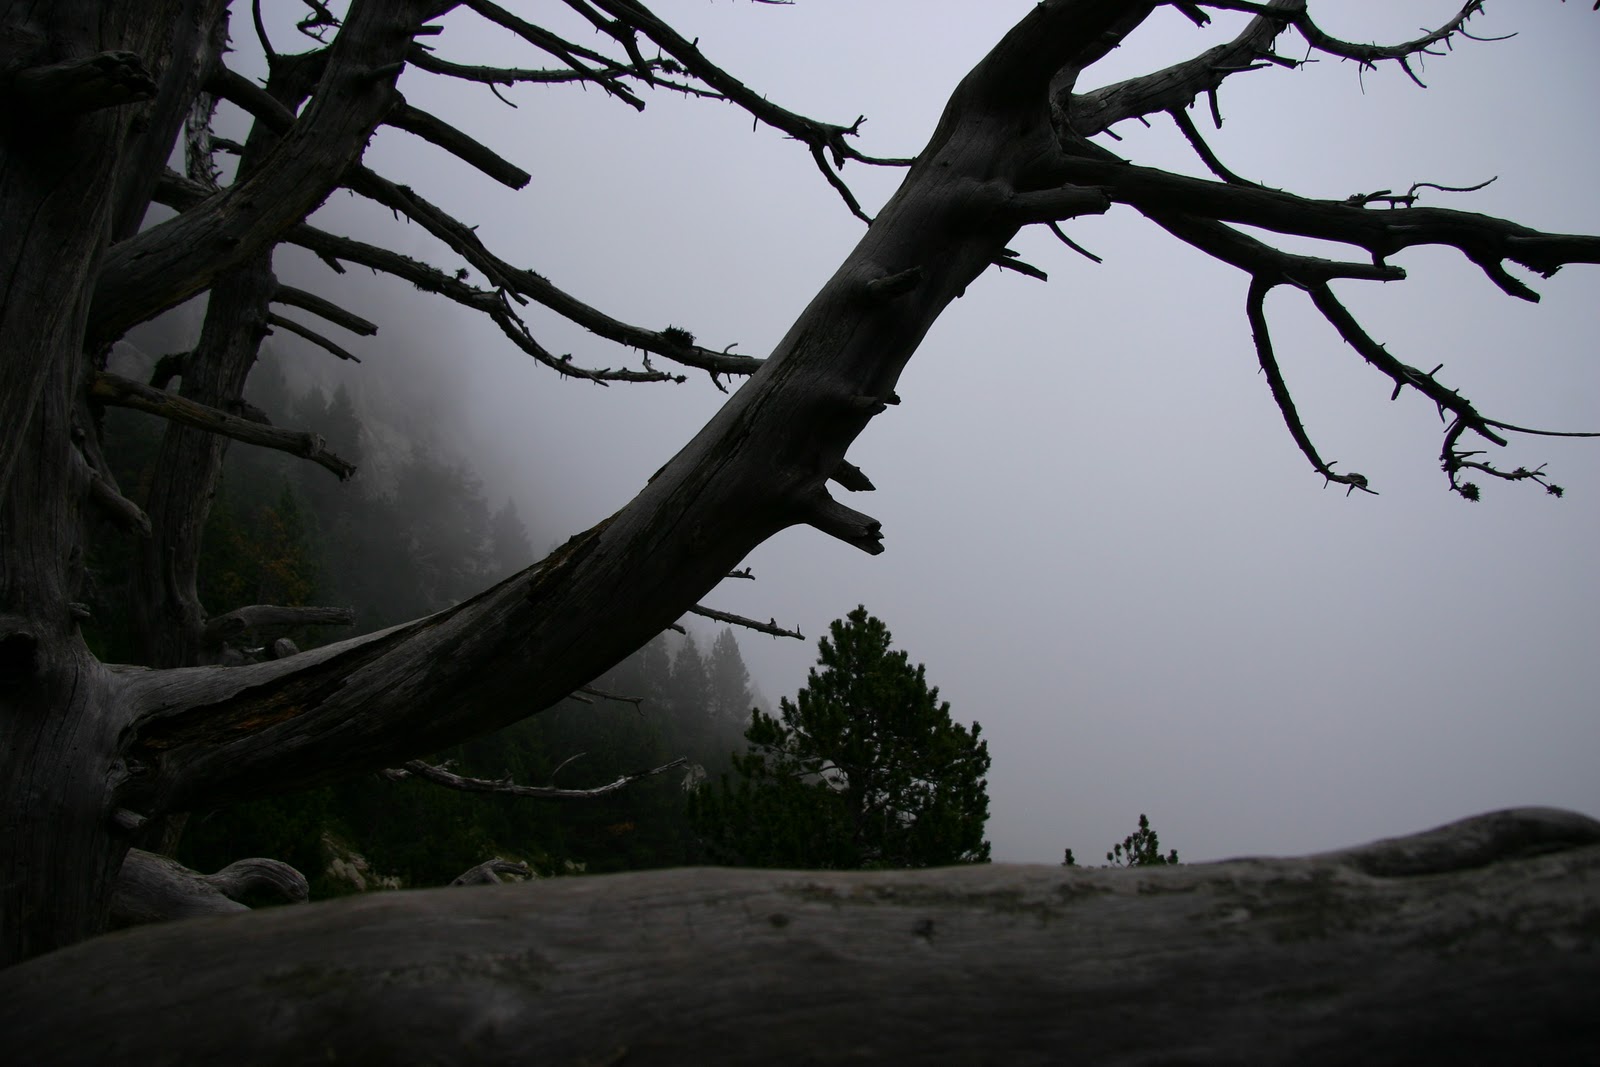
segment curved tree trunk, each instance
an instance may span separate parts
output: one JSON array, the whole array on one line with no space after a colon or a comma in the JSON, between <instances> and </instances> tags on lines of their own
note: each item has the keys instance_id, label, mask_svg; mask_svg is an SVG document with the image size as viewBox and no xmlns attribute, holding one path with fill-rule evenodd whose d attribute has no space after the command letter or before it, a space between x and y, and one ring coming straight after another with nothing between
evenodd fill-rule
<instances>
[{"instance_id":1,"label":"curved tree trunk","mask_svg":"<svg viewBox=\"0 0 1600 1067\"><path fill-rule=\"evenodd\" d=\"M1592 1063L1600 1032L1593 994L1600 979L1600 823L1563 812L1524 810L1479 817L1430 833L1325 856L1118 870L985 866L872 874L689 869L461 890L376 894L339 902L166 924L97 939L0 973L0 1026L18 1063L269 1064L304 1062L630 1063L1223 1064Z\"/></svg>"}]
</instances>

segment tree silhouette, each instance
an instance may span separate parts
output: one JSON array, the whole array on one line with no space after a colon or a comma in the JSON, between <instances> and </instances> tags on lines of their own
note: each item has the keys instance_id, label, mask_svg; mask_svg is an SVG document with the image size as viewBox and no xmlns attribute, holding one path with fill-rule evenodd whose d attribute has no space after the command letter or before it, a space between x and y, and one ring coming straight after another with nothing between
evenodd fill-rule
<instances>
[{"instance_id":1,"label":"tree silhouette","mask_svg":"<svg viewBox=\"0 0 1600 1067\"><path fill-rule=\"evenodd\" d=\"M923 867L988 861L989 845L983 836L989 808L985 776L991 763L977 723L969 729L951 720L950 708L926 682L923 666L910 664L906 652L891 648L892 636L884 624L860 607L830 625L830 637L819 641L819 662L793 701L783 698L777 717L754 710L745 737L750 750L734 758L735 776L697 794L694 808L714 859L740 865L837 869Z\"/></svg>"},{"instance_id":2,"label":"tree silhouette","mask_svg":"<svg viewBox=\"0 0 1600 1067\"><path fill-rule=\"evenodd\" d=\"M1106 853L1107 864L1119 867L1130 867L1176 865L1179 861L1176 849L1170 849L1165 855L1161 852L1159 838L1145 814L1141 813L1138 822L1138 829Z\"/></svg>"}]
</instances>

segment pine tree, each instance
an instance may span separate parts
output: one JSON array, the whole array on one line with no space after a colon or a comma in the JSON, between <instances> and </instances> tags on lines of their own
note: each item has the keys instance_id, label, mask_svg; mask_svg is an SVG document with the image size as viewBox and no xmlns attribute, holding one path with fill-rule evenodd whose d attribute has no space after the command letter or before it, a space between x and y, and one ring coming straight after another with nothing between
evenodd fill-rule
<instances>
[{"instance_id":1,"label":"pine tree","mask_svg":"<svg viewBox=\"0 0 1600 1067\"><path fill-rule=\"evenodd\" d=\"M1124 867L1179 865L1179 858L1176 849L1170 849L1166 855L1161 854L1159 838L1145 814L1141 813L1139 817L1139 829L1106 853L1107 864L1101 866ZM1072 849L1066 848L1062 866L1077 867L1077 862Z\"/></svg>"},{"instance_id":2,"label":"pine tree","mask_svg":"<svg viewBox=\"0 0 1600 1067\"><path fill-rule=\"evenodd\" d=\"M513 500L508 496L503 506L494 513L489 524L489 548L490 564L496 578L505 576L525 568L534 561L534 552L525 527L520 518Z\"/></svg>"},{"instance_id":3,"label":"pine tree","mask_svg":"<svg viewBox=\"0 0 1600 1067\"><path fill-rule=\"evenodd\" d=\"M1175 865L1179 863L1178 852L1172 848L1166 856L1161 853L1159 838L1145 814L1141 812L1138 822L1139 828L1105 854L1108 864L1117 867Z\"/></svg>"},{"instance_id":4,"label":"pine tree","mask_svg":"<svg viewBox=\"0 0 1600 1067\"><path fill-rule=\"evenodd\" d=\"M982 838L988 805L985 778L991 761L977 723L969 729L951 720L949 707L926 682L923 666L910 666L906 652L890 649L891 635L883 623L860 607L830 626L831 639L821 639L819 663L792 702L785 697L776 718L755 709L746 735L750 751L735 758L736 781L725 779L693 797L692 815L714 860L742 865L834 868L930 866L988 861L990 845Z\"/></svg>"},{"instance_id":5,"label":"pine tree","mask_svg":"<svg viewBox=\"0 0 1600 1067\"><path fill-rule=\"evenodd\" d=\"M321 431L327 441L329 448L352 464L360 465L364 455L361 439L362 427L352 399L345 385L341 383L337 387L327 405Z\"/></svg>"},{"instance_id":6,"label":"pine tree","mask_svg":"<svg viewBox=\"0 0 1600 1067\"><path fill-rule=\"evenodd\" d=\"M725 627L715 640L707 661L710 695L710 710L720 723L730 722L743 723L752 709L752 695L749 684L750 678L731 627Z\"/></svg>"},{"instance_id":7,"label":"pine tree","mask_svg":"<svg viewBox=\"0 0 1600 1067\"><path fill-rule=\"evenodd\" d=\"M394 501L407 532L416 582L431 610L439 610L469 595L486 580L489 569L489 508L483 496L481 480L463 463L454 462L418 447L398 472Z\"/></svg>"},{"instance_id":8,"label":"pine tree","mask_svg":"<svg viewBox=\"0 0 1600 1067\"><path fill-rule=\"evenodd\" d=\"M668 654L664 635L659 634L643 646L638 652L642 685L640 693L648 702L665 706L671 703L671 660Z\"/></svg>"}]
</instances>

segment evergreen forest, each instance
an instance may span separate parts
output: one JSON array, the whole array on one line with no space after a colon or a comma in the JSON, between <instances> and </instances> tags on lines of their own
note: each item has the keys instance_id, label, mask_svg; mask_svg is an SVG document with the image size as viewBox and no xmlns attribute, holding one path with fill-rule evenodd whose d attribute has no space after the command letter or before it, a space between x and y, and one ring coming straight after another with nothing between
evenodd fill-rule
<instances>
[{"instance_id":1,"label":"evergreen forest","mask_svg":"<svg viewBox=\"0 0 1600 1067\"><path fill-rule=\"evenodd\" d=\"M442 885L493 857L519 863L538 875L597 873L696 864L848 869L987 862L987 753L977 726L961 727L879 620L859 608L833 625L806 687L774 715L761 707L731 627L700 641L694 633L663 633L577 695L512 726L427 757L424 762L474 780L581 791L677 763L602 796L549 799L456 790L413 776L378 773L193 814L174 836L172 854L189 868L214 871L246 855L279 858L307 874L314 899L376 889ZM349 606L355 624L228 634L229 644L212 650L218 662L266 658L279 637L303 650L440 611L531 564L537 554L512 500L493 503L469 462L417 434L376 434L346 388L294 387L267 348L250 381L245 417L312 428L361 472L348 482L286 454L239 445L229 448L202 547L201 598L217 616L251 604ZM87 636L98 656L109 662L141 662L128 582L127 538L105 537L89 561ZM110 408L104 415L109 459L120 483L142 495L160 451L162 425L136 412ZM1116 865L1167 863L1141 816L1141 832L1117 847ZM160 377L160 361L136 354L140 376Z\"/></svg>"},{"instance_id":2,"label":"evergreen forest","mask_svg":"<svg viewBox=\"0 0 1600 1067\"><path fill-rule=\"evenodd\" d=\"M396 781L378 773L191 815L177 840L175 857L191 868L209 872L247 855L279 858L307 874L314 899L366 889L441 885L491 857L525 863L537 874L614 871L686 864L703 859L687 821L686 792L696 782L725 773L755 701L734 633L725 628L702 648L693 634L664 633L571 699L543 713L424 760L464 777L574 790L591 789L681 759L685 764L598 798L550 800L452 790L414 777ZM200 594L213 617L253 603L352 607L355 625L244 634L238 645L214 650L218 661L268 657L274 640L286 636L301 650L434 613L529 565L537 557L522 519L510 499L494 504L468 462L425 445L417 435L379 455L347 390L296 389L268 356L252 372L245 416L313 429L362 473L342 483L327 471L281 453L239 445L230 448L204 537ZM90 564L88 640L107 662L141 662L127 584L126 538L104 537ZM134 411L106 411L107 453L120 484L140 495L161 446L162 424Z\"/></svg>"}]
</instances>

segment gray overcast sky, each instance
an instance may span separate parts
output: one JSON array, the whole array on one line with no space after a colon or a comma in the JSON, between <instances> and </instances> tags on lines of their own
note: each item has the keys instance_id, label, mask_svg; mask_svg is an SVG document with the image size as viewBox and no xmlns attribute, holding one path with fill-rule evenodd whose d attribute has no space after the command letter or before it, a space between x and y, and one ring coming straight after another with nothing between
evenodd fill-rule
<instances>
[{"instance_id":1,"label":"gray overcast sky","mask_svg":"<svg viewBox=\"0 0 1600 1067\"><path fill-rule=\"evenodd\" d=\"M1106 262L1096 267L1040 231L1014 244L1051 282L991 271L945 314L901 380L902 405L877 418L850 454L880 488L850 502L883 520L888 552L872 559L804 527L785 532L750 557L759 582L726 582L706 603L802 628L805 644L740 635L757 682L772 700L801 686L826 623L861 602L884 620L963 720L981 720L993 755L990 834L996 860L1058 862L1064 845L1092 859L1145 813L1186 859L1319 850L1414 830L1500 806L1549 803L1600 815L1600 725L1594 681L1600 583L1600 442L1515 439L1508 465L1544 463L1569 496L1558 502L1533 487L1489 483L1476 506L1449 495L1437 464L1441 424L1415 394L1399 399L1292 293L1269 300L1274 339L1307 427L1325 456L1368 475L1379 497L1324 488L1292 443L1256 367L1243 308L1245 280L1120 209L1069 228ZM704 345L764 355L862 232L801 149L723 105L652 94L642 115L590 88L521 90L512 111L486 92L410 73L401 87L535 173L530 188L510 193L403 134L385 131L367 155L379 170L453 209L497 251L629 322L688 327ZM1220 93L1225 126L1209 140L1236 173L1327 198L1426 181L1462 186L1500 175L1487 191L1428 200L1564 232L1600 233L1593 103L1600 98L1600 13L1553 1L1492 4L1473 32L1520 36L1425 59L1423 92L1398 72L1331 62L1238 75ZM353 389L452 398L463 415L439 433L472 449L494 492L512 494L543 545L619 508L724 399L701 375L685 385L592 388L531 365L488 325L396 285L313 274L385 326L351 379ZM661 0L656 8L734 74L792 110L843 123L865 113L862 147L878 155L914 155L960 76L1032 5L1028 1L804 0L793 7ZM1600 272L1576 266L1541 282L1539 306L1506 298L1458 255L1423 251L1398 257L1410 280L1338 287L1370 331L1404 361L1440 372L1496 419L1554 429L1600 429ZM1450 16L1454 3L1346 1L1314 5L1328 29L1358 39L1401 39ZM1112 81L1203 50L1238 24L1206 32L1168 11L1115 52L1096 81ZM448 59L536 66L540 58L458 13L435 44ZM1139 162L1202 172L1169 122L1127 124L1115 149ZM638 360L536 311L530 318L545 347L593 366ZM340 197L326 208L354 233L397 241L388 217ZM850 166L845 173L870 212L892 191L900 173ZM454 267L417 227L399 229L400 249Z\"/></svg>"}]
</instances>

